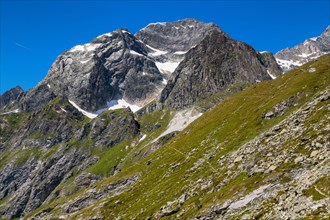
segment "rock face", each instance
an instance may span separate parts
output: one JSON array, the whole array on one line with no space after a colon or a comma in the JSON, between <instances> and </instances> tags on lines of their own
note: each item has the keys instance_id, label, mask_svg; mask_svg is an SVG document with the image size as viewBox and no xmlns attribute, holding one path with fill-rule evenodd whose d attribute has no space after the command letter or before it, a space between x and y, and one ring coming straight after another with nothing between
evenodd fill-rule
<instances>
[{"instance_id":1,"label":"rock face","mask_svg":"<svg viewBox=\"0 0 330 220\"><path fill-rule=\"evenodd\" d=\"M44 203L46 199L55 198L64 192L60 190L55 190L58 186L72 176L76 172L80 172L98 161L98 158L91 153L91 149L95 149L99 147L104 150L110 148L119 142L131 140L139 133L139 125L130 109L125 109L112 112L105 112L99 117L84 124L84 116L67 101L56 98L49 104L27 117L25 123L17 129L11 131L11 134L0 144L1 159L8 162L0 164L0 200L6 197L10 198L5 205L0 208L0 215L9 218L14 218L19 217L34 210ZM0 122L9 124L8 118L4 117ZM90 181L101 178L94 175ZM77 189L82 187L77 183ZM14 156L8 157L11 152ZM78 145L74 141L80 141ZM8 126L3 129L9 129Z\"/></svg>"},{"instance_id":2,"label":"rock face","mask_svg":"<svg viewBox=\"0 0 330 220\"><path fill-rule=\"evenodd\" d=\"M166 80L170 77L171 74L183 59L188 51L199 43L213 30L217 30L226 35L215 23L205 23L192 19L184 19L173 22L165 22L151 23L146 27L137 32L135 36L152 51L147 54L155 61L158 68L161 72Z\"/></svg>"},{"instance_id":3,"label":"rock face","mask_svg":"<svg viewBox=\"0 0 330 220\"><path fill-rule=\"evenodd\" d=\"M257 52L247 44L233 40L220 31L215 30L205 37L203 41L187 53L185 58L173 74L172 77L162 92L158 101L161 105L164 103L172 108L177 109L187 108L208 97L224 89L226 86L237 83L241 83L252 84L256 82L271 79L270 72L272 76L277 76L281 74L277 65L273 59L264 56Z\"/></svg>"},{"instance_id":4,"label":"rock face","mask_svg":"<svg viewBox=\"0 0 330 220\"><path fill-rule=\"evenodd\" d=\"M12 105L20 98L21 98L24 93L24 91L21 87L17 86L16 87L9 90L1 95L0 96L0 111L6 109L7 105Z\"/></svg>"},{"instance_id":5,"label":"rock face","mask_svg":"<svg viewBox=\"0 0 330 220\"><path fill-rule=\"evenodd\" d=\"M304 43L299 44L292 48L287 48L280 51L275 54L276 60L283 70L283 71L287 71L293 68L300 66L313 59L330 52L330 26L328 26L324 32L320 36L308 39L304 41Z\"/></svg>"},{"instance_id":6,"label":"rock face","mask_svg":"<svg viewBox=\"0 0 330 220\"><path fill-rule=\"evenodd\" d=\"M162 22L154 23L150 24L146 27L137 32L136 37L146 44L150 46L159 50L171 52L179 52L177 51L185 52L189 50L203 40L203 38L213 30L217 30L224 35L226 35L216 24L212 23L205 23L192 19L186 19L173 22Z\"/></svg>"},{"instance_id":7,"label":"rock face","mask_svg":"<svg viewBox=\"0 0 330 220\"><path fill-rule=\"evenodd\" d=\"M35 89L29 92L27 96L32 97L36 96L39 87L46 88L57 96L63 96L73 101L82 108L89 111L96 111L107 106L107 102L113 99L118 99L123 98L129 102L136 103L142 102L154 94L158 89L161 84L162 77L154 62L149 59L146 55L149 49L141 43L130 33L126 29L121 29L111 33L102 35L96 38L87 44L76 46L60 55L52 65L45 79L40 82ZM36 109L40 104L36 102L36 106L30 110ZM49 95L43 99L47 101Z\"/></svg>"}]
</instances>

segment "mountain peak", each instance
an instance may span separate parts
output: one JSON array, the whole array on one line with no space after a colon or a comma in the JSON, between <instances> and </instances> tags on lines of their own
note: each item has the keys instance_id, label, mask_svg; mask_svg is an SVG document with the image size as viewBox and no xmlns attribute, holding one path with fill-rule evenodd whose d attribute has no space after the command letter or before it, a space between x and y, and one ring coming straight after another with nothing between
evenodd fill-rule
<instances>
[{"instance_id":1,"label":"mountain peak","mask_svg":"<svg viewBox=\"0 0 330 220\"><path fill-rule=\"evenodd\" d=\"M328 25L324 32L320 35L322 36L326 35L329 36L330 34L330 25Z\"/></svg>"},{"instance_id":2,"label":"mountain peak","mask_svg":"<svg viewBox=\"0 0 330 220\"><path fill-rule=\"evenodd\" d=\"M136 37L146 44L152 47L160 50L172 52L181 51L187 51L201 41L210 31L214 30L218 30L225 35L228 35L220 29L216 24L212 23L206 23L190 18L179 20L172 22L163 22L151 23L136 33Z\"/></svg>"}]
</instances>

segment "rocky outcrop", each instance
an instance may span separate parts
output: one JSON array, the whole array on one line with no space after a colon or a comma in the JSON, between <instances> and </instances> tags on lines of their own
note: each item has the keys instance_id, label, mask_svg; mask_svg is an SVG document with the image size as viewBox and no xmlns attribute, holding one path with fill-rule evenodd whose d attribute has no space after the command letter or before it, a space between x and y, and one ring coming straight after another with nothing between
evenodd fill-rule
<instances>
[{"instance_id":1,"label":"rocky outcrop","mask_svg":"<svg viewBox=\"0 0 330 220\"><path fill-rule=\"evenodd\" d=\"M85 117L66 100L56 98L49 104L27 117L25 123L19 128L0 146L3 154L1 158L7 163L1 163L0 178L0 199L7 198L6 202L1 205L0 210L0 215L9 218L14 218L19 217L34 210L44 203L46 199L56 197L63 194L60 190L55 190L58 186L69 178L87 168L97 162L98 158L91 154L91 149L99 148L104 150L111 147L120 142L132 140L139 132L139 125L130 109L126 109L114 111L106 111L100 117L85 123ZM100 179L100 177L90 174L89 176L81 175L76 178L76 190L91 184Z\"/></svg>"},{"instance_id":2,"label":"rocky outcrop","mask_svg":"<svg viewBox=\"0 0 330 220\"><path fill-rule=\"evenodd\" d=\"M328 26L324 32L320 36L312 38L306 40L302 43L295 46L291 48L287 48L280 51L275 54L275 57L278 63L285 72L291 69L302 65L313 59L330 52L330 26Z\"/></svg>"},{"instance_id":3,"label":"rocky outcrop","mask_svg":"<svg viewBox=\"0 0 330 220\"><path fill-rule=\"evenodd\" d=\"M264 59L263 62L263 63L267 68L267 73L272 77L270 78L274 79L280 75L282 71L281 67L278 65L276 60L273 54L267 51L260 53Z\"/></svg>"},{"instance_id":4,"label":"rocky outcrop","mask_svg":"<svg viewBox=\"0 0 330 220\"><path fill-rule=\"evenodd\" d=\"M138 122L135 120L134 115L131 110L128 108L119 112L109 111L105 112L101 115L90 122L86 124L77 132L75 136L79 140L86 138L93 141L95 147L99 146L106 147L112 146L123 141L127 141L130 140L138 134L140 126Z\"/></svg>"},{"instance_id":5,"label":"rocky outcrop","mask_svg":"<svg viewBox=\"0 0 330 220\"><path fill-rule=\"evenodd\" d=\"M0 96L0 111L4 111L7 109L11 109L11 107L18 104L17 101L23 96L24 92L24 91L20 86L16 86L16 87L11 89L7 91L1 95Z\"/></svg>"},{"instance_id":6,"label":"rocky outcrop","mask_svg":"<svg viewBox=\"0 0 330 220\"><path fill-rule=\"evenodd\" d=\"M237 83L241 83L252 84L259 81L272 79L269 73L272 70L272 75L277 76L281 73L274 62L268 57L266 58L248 45L239 41L235 41L225 35L220 31L213 31L199 44L188 52L185 58L173 74L172 77L162 92L158 101L159 105L164 104L175 109L181 109L189 107L204 99L219 92L229 85Z\"/></svg>"}]
</instances>

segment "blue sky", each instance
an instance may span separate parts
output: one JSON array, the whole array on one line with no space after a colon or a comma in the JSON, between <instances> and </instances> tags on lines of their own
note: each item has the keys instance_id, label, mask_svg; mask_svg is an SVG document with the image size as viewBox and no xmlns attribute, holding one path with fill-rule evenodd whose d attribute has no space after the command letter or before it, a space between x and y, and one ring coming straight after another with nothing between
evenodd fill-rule
<instances>
[{"instance_id":1,"label":"blue sky","mask_svg":"<svg viewBox=\"0 0 330 220\"><path fill-rule=\"evenodd\" d=\"M296 45L308 38L321 34L330 22L330 0L256 0L252 1L246 0L204 0L188 0L176 1L172 0L156 1L147 0L143 1L112 1L98 0L94 1L54 0L48 1L44 0L34 1L1 0L1 53L0 62L1 66L0 89L1 93L19 84L25 90L32 88L46 75L49 68L60 53L78 44L86 43L98 35L115 30L122 27L126 27L133 33L144 27L149 23L160 21L173 21L185 18L194 18L206 22L213 22L217 24L233 38L246 42L259 51L267 50L273 52Z\"/></svg>"}]
</instances>

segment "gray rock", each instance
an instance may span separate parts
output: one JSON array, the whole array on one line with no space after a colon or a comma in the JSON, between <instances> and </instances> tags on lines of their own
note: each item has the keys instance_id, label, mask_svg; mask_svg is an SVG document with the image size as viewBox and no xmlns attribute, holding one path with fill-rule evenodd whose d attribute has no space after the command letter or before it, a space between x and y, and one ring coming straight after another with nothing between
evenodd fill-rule
<instances>
[{"instance_id":1,"label":"gray rock","mask_svg":"<svg viewBox=\"0 0 330 220\"><path fill-rule=\"evenodd\" d=\"M189 107L223 90L228 86L234 84L239 85L246 85L255 83L257 81L270 80L271 78L267 72L267 67L261 54L257 52L250 46L241 42L232 40L220 31L214 30L204 38L202 42L188 52L185 58L180 64L173 74L171 78L159 97L158 103L161 105L165 104L174 109L181 109Z\"/></svg>"},{"instance_id":2,"label":"gray rock","mask_svg":"<svg viewBox=\"0 0 330 220\"><path fill-rule=\"evenodd\" d=\"M285 114L286 110L294 104L296 97L294 96L291 97L273 106L269 111L264 114L263 118L268 119L270 119Z\"/></svg>"},{"instance_id":3,"label":"gray rock","mask_svg":"<svg viewBox=\"0 0 330 220\"><path fill-rule=\"evenodd\" d=\"M194 19L184 19L179 21L171 22L162 22L154 23L150 24L146 27L137 32L136 37L146 44L154 48L164 51L174 52L179 51L187 51L189 50L203 40L211 31L216 30L220 31L224 35L228 36L214 23L205 23L198 21Z\"/></svg>"},{"instance_id":4,"label":"gray rock","mask_svg":"<svg viewBox=\"0 0 330 220\"><path fill-rule=\"evenodd\" d=\"M0 95L0 111L5 111L12 110L13 106L14 106L18 104L18 100L24 95L24 91L21 87L17 86L16 87L9 90Z\"/></svg>"}]
</instances>

